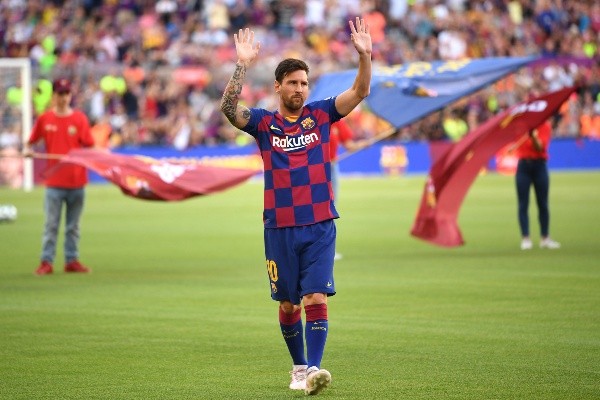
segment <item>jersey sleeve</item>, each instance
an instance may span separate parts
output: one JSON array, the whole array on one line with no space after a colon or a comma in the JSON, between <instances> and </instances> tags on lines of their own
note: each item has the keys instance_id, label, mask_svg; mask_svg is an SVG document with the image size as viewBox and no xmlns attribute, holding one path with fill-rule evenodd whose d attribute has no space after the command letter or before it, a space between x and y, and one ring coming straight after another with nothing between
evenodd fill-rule
<instances>
[{"instance_id":1,"label":"jersey sleeve","mask_svg":"<svg viewBox=\"0 0 600 400\"><path fill-rule=\"evenodd\" d=\"M332 123L336 122L345 117L339 113L336 109L335 104L336 97L330 97L323 100L319 100L311 103L311 107L321 109L327 112L329 116L331 124Z\"/></svg>"},{"instance_id":2,"label":"jersey sleeve","mask_svg":"<svg viewBox=\"0 0 600 400\"><path fill-rule=\"evenodd\" d=\"M247 133L256 138L259 133L259 125L263 118L266 114L266 110L255 108L250 108L250 119L245 127L241 129L243 131Z\"/></svg>"}]
</instances>

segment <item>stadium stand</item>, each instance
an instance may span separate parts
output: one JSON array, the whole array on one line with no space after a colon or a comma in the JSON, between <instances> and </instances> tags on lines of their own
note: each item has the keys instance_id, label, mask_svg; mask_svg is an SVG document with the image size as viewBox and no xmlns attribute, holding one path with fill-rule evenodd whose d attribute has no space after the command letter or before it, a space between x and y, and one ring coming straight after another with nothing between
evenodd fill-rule
<instances>
[{"instance_id":1,"label":"stadium stand","mask_svg":"<svg viewBox=\"0 0 600 400\"><path fill-rule=\"evenodd\" d=\"M554 136L600 138L600 3L593 1L544 0L478 1L456 0L162 0L85 0L47 1L1 0L0 5L0 57L29 57L33 62L34 86L58 76L69 76L74 82L76 107L83 109L100 131L112 130L107 146L162 145L183 149L191 146L224 143L246 144L247 138L224 121L218 109L221 94L236 60L230 37L241 27L252 26L261 44L261 61L265 67L252 70L254 87L242 93L245 101L267 108L275 101L271 98L273 77L268 74L282 57L300 56L309 62L313 83L322 73L356 67L344 43L347 39L347 20L361 14L371 24L375 65L389 65L417 61L450 60L464 58L541 55L545 60L453 105L451 111L467 122L471 130L499 110L526 97L529 89L553 90L576 84L580 88L554 120ZM398 131L393 137L404 141L443 139L443 114L438 113ZM375 136L381 124L364 110L349 120L357 138ZM43 104L35 110L38 114L45 108Z\"/></svg>"}]
</instances>

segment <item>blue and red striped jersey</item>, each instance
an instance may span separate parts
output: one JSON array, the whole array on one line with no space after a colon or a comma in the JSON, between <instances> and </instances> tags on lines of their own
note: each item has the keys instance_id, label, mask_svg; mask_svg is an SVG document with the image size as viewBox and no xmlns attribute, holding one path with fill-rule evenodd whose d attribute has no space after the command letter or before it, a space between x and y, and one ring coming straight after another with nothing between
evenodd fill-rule
<instances>
[{"instance_id":1,"label":"blue and red striped jersey","mask_svg":"<svg viewBox=\"0 0 600 400\"><path fill-rule=\"evenodd\" d=\"M335 97L313 102L305 105L299 118L293 122L287 120L277 111L273 112L252 107L250 120L243 130L254 137L258 145L264 163L264 204L263 221L266 228L276 228L307 225L339 217L334 205L331 181L331 172L329 144L330 138L330 125L342 118L335 107Z\"/></svg>"}]
</instances>

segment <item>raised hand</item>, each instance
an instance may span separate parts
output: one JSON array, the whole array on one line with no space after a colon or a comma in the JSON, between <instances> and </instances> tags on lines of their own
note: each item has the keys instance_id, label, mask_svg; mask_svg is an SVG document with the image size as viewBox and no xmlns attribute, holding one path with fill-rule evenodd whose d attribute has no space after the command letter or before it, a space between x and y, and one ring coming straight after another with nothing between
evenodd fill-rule
<instances>
[{"instance_id":1,"label":"raised hand","mask_svg":"<svg viewBox=\"0 0 600 400\"><path fill-rule=\"evenodd\" d=\"M368 24L366 24L364 20L356 16L356 25L351 21L349 21L349 25L351 30L351 40L354 46L359 54L371 54L372 50L372 43Z\"/></svg>"},{"instance_id":2,"label":"raised hand","mask_svg":"<svg viewBox=\"0 0 600 400\"><path fill-rule=\"evenodd\" d=\"M234 40L237 54L238 58L238 62L248 65L256 58L260 49L260 42L254 43L254 32L248 28L244 29L245 30L240 29L238 34L234 34Z\"/></svg>"}]
</instances>

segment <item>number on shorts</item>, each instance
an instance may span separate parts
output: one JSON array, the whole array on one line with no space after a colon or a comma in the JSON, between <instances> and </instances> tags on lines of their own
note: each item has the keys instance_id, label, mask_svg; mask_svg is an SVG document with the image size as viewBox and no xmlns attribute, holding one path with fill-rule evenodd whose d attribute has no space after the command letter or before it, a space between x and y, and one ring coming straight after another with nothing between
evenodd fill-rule
<instances>
[{"instance_id":1,"label":"number on shorts","mask_svg":"<svg viewBox=\"0 0 600 400\"><path fill-rule=\"evenodd\" d=\"M278 274L277 267L275 261L271 260L266 260L267 269L268 271L269 277L272 282L277 282L278 278Z\"/></svg>"}]
</instances>

